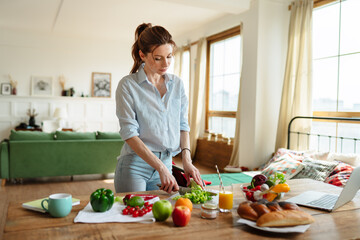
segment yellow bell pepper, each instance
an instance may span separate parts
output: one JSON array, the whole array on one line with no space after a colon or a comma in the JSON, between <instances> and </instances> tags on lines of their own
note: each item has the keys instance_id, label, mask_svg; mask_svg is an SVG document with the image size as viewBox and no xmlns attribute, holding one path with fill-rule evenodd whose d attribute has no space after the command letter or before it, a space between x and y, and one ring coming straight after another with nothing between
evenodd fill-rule
<instances>
[{"instance_id":1,"label":"yellow bell pepper","mask_svg":"<svg viewBox=\"0 0 360 240\"><path fill-rule=\"evenodd\" d=\"M271 190L274 192L279 193L284 192L288 192L290 189L289 185L285 183L281 184L278 184L274 186Z\"/></svg>"}]
</instances>

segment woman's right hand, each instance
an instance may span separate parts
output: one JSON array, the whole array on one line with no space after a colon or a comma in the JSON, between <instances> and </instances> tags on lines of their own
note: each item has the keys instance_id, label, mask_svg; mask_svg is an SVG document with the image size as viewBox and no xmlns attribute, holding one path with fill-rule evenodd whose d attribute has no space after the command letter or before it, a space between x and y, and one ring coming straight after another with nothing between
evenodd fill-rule
<instances>
[{"instance_id":1,"label":"woman's right hand","mask_svg":"<svg viewBox=\"0 0 360 240\"><path fill-rule=\"evenodd\" d=\"M173 190L174 192L179 190L179 187L175 178L169 171L166 167L164 168L162 168L159 172L161 182L161 186L160 189L170 194Z\"/></svg>"}]
</instances>

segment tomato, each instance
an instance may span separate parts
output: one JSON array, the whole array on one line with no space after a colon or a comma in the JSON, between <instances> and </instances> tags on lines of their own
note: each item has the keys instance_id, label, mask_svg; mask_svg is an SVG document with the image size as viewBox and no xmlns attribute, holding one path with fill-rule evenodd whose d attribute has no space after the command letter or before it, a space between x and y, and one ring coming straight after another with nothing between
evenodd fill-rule
<instances>
[{"instance_id":1,"label":"tomato","mask_svg":"<svg viewBox=\"0 0 360 240\"><path fill-rule=\"evenodd\" d=\"M139 215L139 211L137 210L133 212L132 216L134 217L138 217Z\"/></svg>"},{"instance_id":2,"label":"tomato","mask_svg":"<svg viewBox=\"0 0 360 240\"><path fill-rule=\"evenodd\" d=\"M142 210L140 210L139 213L139 217L140 217L146 214L147 213Z\"/></svg>"},{"instance_id":3,"label":"tomato","mask_svg":"<svg viewBox=\"0 0 360 240\"><path fill-rule=\"evenodd\" d=\"M133 207L129 209L129 214L133 214L134 213L136 209Z\"/></svg>"},{"instance_id":4,"label":"tomato","mask_svg":"<svg viewBox=\"0 0 360 240\"><path fill-rule=\"evenodd\" d=\"M124 210L123 208L122 214L124 215L128 215L129 213L129 209L125 208Z\"/></svg>"}]
</instances>

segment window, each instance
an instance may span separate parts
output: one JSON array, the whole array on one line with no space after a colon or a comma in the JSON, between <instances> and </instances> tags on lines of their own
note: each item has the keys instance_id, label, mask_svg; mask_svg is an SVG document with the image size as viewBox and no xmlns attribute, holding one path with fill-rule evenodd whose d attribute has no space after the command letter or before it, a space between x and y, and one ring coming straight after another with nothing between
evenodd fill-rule
<instances>
[{"instance_id":1,"label":"window","mask_svg":"<svg viewBox=\"0 0 360 240\"><path fill-rule=\"evenodd\" d=\"M182 64L180 76L179 76L182 80L184 84L185 91L188 98L189 98L189 94L190 78L190 47L186 47L182 54ZM168 73L174 74L175 59L173 57L173 59L170 66L168 70Z\"/></svg>"},{"instance_id":2,"label":"window","mask_svg":"<svg viewBox=\"0 0 360 240\"><path fill-rule=\"evenodd\" d=\"M315 0L313 14L313 108L315 116L348 117L360 117L360 96L359 92L360 86L360 33L357 29L360 18L360 0L354 0L330 1L328 0ZM360 130L354 131L358 127L341 125L341 123L328 123L328 135L335 135L340 133L354 137L360 137ZM312 128L312 132L320 131L320 126L314 122ZM319 2L329 3L327 4L316 7Z\"/></svg>"},{"instance_id":3,"label":"window","mask_svg":"<svg viewBox=\"0 0 360 240\"><path fill-rule=\"evenodd\" d=\"M207 84L206 109L206 129L211 132L222 134L227 137L234 137L235 133L236 115L240 82L240 63L241 57L240 40L240 27L236 27L222 33L209 37L207 47Z\"/></svg>"}]
</instances>

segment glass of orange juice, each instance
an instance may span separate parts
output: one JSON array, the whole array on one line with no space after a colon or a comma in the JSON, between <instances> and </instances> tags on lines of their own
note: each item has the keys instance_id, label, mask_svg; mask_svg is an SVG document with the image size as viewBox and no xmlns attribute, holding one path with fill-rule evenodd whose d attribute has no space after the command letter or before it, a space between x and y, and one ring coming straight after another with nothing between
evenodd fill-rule
<instances>
[{"instance_id":1,"label":"glass of orange juice","mask_svg":"<svg viewBox=\"0 0 360 240\"><path fill-rule=\"evenodd\" d=\"M219 194L219 208L220 212L230 212L233 207L233 186L232 184L229 186L224 186L223 189L220 185Z\"/></svg>"}]
</instances>

